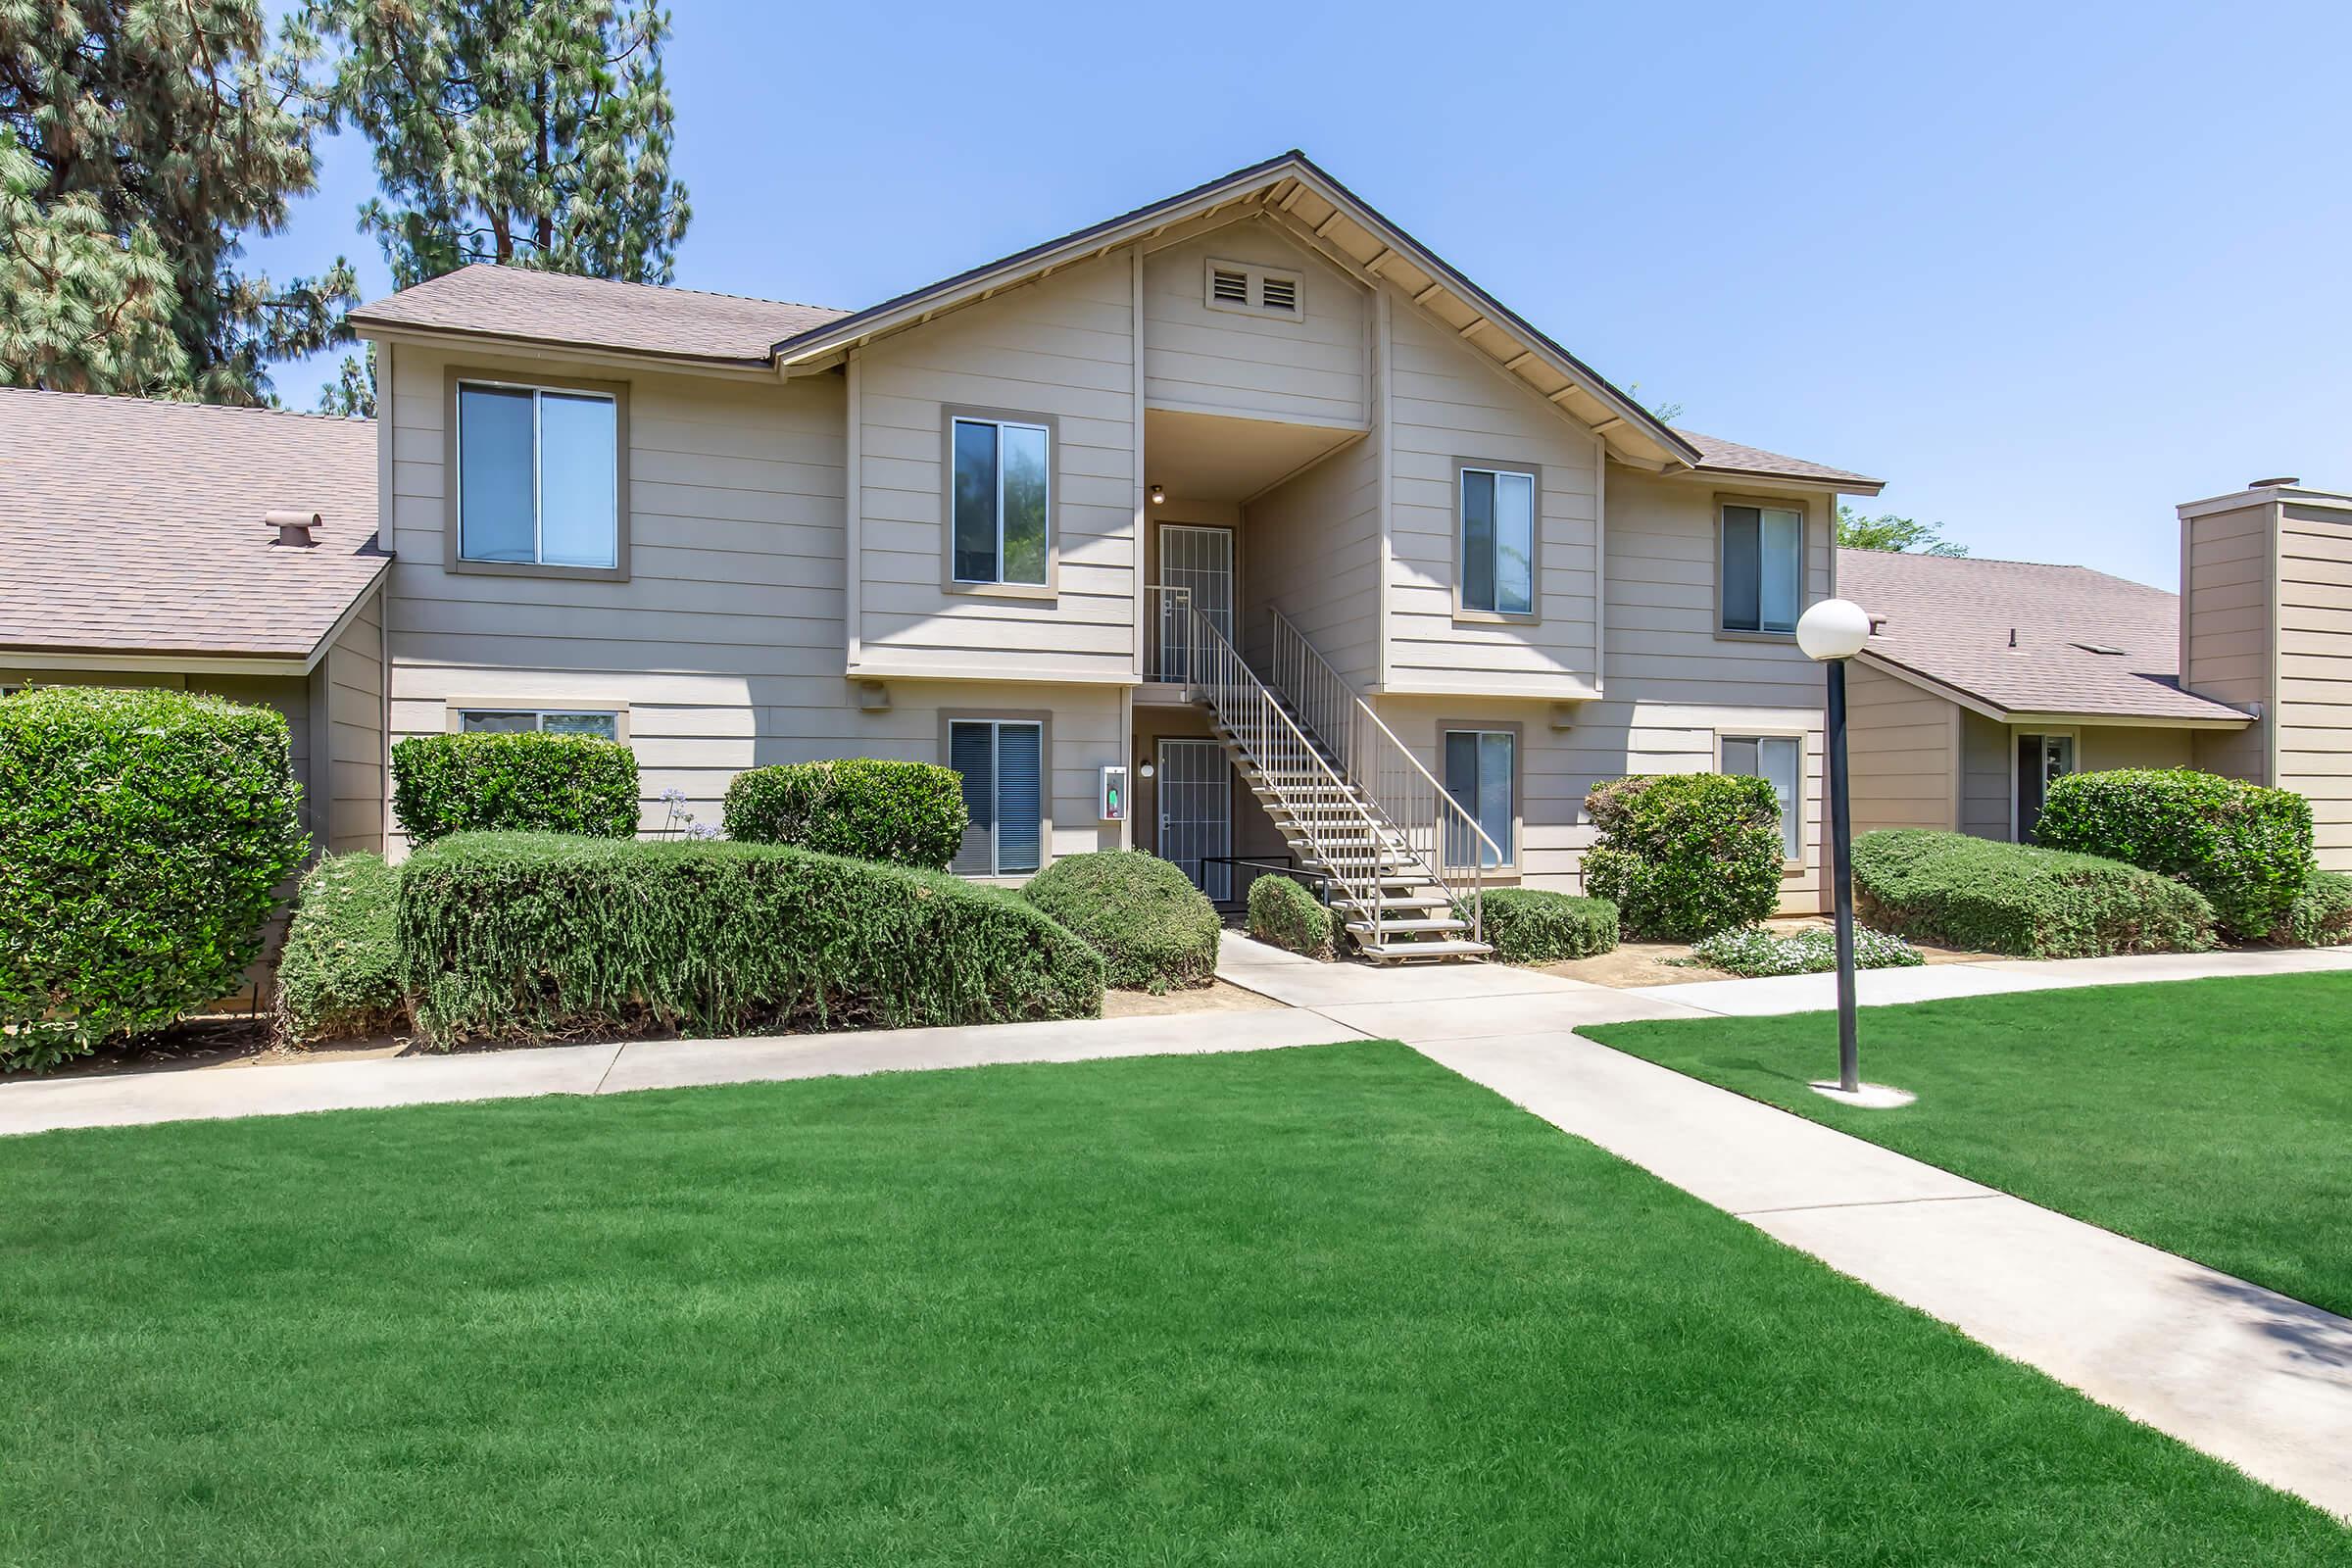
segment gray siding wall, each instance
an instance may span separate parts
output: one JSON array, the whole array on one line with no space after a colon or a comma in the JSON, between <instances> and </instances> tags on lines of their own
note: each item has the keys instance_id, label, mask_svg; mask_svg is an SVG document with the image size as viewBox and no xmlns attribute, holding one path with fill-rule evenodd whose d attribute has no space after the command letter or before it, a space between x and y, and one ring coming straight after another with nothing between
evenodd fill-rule
<instances>
[{"instance_id":1,"label":"gray siding wall","mask_svg":"<svg viewBox=\"0 0 2352 1568\"><path fill-rule=\"evenodd\" d=\"M1961 715L1962 757L1962 791L1960 831L2004 842L2013 840L2013 742L2007 726L1981 714L1964 710Z\"/></svg>"},{"instance_id":2,"label":"gray siding wall","mask_svg":"<svg viewBox=\"0 0 2352 1568\"><path fill-rule=\"evenodd\" d=\"M1868 665L1853 662L1848 667L1850 787L1855 833L1897 827L1951 829L1959 825L1960 733L1958 705Z\"/></svg>"}]
</instances>

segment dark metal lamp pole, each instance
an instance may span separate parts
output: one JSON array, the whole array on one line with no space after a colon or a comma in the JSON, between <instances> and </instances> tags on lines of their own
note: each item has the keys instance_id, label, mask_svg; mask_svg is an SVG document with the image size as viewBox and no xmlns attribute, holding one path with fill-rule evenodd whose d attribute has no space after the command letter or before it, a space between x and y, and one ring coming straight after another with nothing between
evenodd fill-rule
<instances>
[{"instance_id":1,"label":"dark metal lamp pole","mask_svg":"<svg viewBox=\"0 0 2352 1568\"><path fill-rule=\"evenodd\" d=\"M1849 1095L1860 1090L1857 1036L1851 872L1851 831L1847 751L1846 660L1827 661L1829 771L1833 866L1840 1089Z\"/></svg>"}]
</instances>

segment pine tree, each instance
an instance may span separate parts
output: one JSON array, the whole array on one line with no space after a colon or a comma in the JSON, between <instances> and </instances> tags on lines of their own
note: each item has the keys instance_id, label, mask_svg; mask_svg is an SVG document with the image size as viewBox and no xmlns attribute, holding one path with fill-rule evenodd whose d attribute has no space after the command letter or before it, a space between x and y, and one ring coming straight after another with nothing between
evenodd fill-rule
<instances>
[{"instance_id":1,"label":"pine tree","mask_svg":"<svg viewBox=\"0 0 2352 1568\"><path fill-rule=\"evenodd\" d=\"M288 199L314 185L313 122L301 103L300 57L270 50L261 0L0 0L0 383L187 397L240 404L271 402L266 363L345 338L340 313L357 295L350 269L339 260L326 275L279 286L238 269L242 233L273 231L286 220Z\"/></svg>"},{"instance_id":2,"label":"pine tree","mask_svg":"<svg viewBox=\"0 0 2352 1568\"><path fill-rule=\"evenodd\" d=\"M674 116L661 62L670 19L651 0L308 0L296 33L337 49L323 99L336 124L351 124L369 137L382 195L362 207L361 227L378 237L398 287L408 287L466 265L485 262L643 282L667 283L690 215L686 191L668 172ZM373 402L356 358L321 402L338 413Z\"/></svg>"}]
</instances>

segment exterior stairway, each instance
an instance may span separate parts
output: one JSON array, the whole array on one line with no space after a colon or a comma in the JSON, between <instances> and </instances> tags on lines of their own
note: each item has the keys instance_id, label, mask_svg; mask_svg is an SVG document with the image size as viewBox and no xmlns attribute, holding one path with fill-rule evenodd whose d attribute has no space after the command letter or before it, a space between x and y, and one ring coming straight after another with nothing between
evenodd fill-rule
<instances>
[{"instance_id":1,"label":"exterior stairway","mask_svg":"<svg viewBox=\"0 0 2352 1568\"><path fill-rule=\"evenodd\" d=\"M1276 665L1295 669L1294 684L1278 688L1256 673L1181 589L1162 589L1162 633L1231 760L1303 867L1328 878L1332 905L1358 950L1378 963L1481 959L1493 950L1482 938L1483 877L1473 854L1468 867L1446 864L1462 846L1492 842L1283 616L1276 612Z\"/></svg>"}]
</instances>

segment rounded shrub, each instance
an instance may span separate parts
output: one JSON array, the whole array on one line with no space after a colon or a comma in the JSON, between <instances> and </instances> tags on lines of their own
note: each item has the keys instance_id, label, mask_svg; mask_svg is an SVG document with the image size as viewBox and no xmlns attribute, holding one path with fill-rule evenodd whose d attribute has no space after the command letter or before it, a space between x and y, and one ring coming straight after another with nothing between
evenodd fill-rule
<instances>
[{"instance_id":1,"label":"rounded shrub","mask_svg":"<svg viewBox=\"0 0 2352 1568\"><path fill-rule=\"evenodd\" d=\"M1334 957L1337 926L1333 912L1306 888L1290 876L1268 873L1257 876L1250 886L1247 902L1249 935L1262 942L1320 960Z\"/></svg>"},{"instance_id":2,"label":"rounded shrub","mask_svg":"<svg viewBox=\"0 0 2352 1568\"><path fill-rule=\"evenodd\" d=\"M2352 943L2352 876L2321 870L2315 873L2279 923L2268 935L2268 941L2282 945L2322 947Z\"/></svg>"},{"instance_id":3,"label":"rounded shrub","mask_svg":"<svg viewBox=\"0 0 2352 1568\"><path fill-rule=\"evenodd\" d=\"M1741 775L1692 773L1635 776L1599 784L1589 793L1585 807L1600 837L1582 861L1587 892L1616 905L1626 931L1663 940L1689 940L1756 923L1775 911L1780 897L1785 856L1777 799L1768 780Z\"/></svg>"},{"instance_id":4,"label":"rounded shrub","mask_svg":"<svg viewBox=\"0 0 2352 1568\"><path fill-rule=\"evenodd\" d=\"M275 891L307 850L285 718L275 710L174 691L51 688L0 700L0 1063L38 1068L86 1053L107 1040L162 1029L188 1010L231 993L260 953Z\"/></svg>"},{"instance_id":5,"label":"rounded shrub","mask_svg":"<svg viewBox=\"0 0 2352 1568\"><path fill-rule=\"evenodd\" d=\"M420 845L460 831L541 831L612 838L633 837L640 817L637 759L628 746L592 736L545 732L421 735L401 740L391 749L395 815L402 829Z\"/></svg>"},{"instance_id":6,"label":"rounded shrub","mask_svg":"<svg viewBox=\"0 0 2352 1568\"><path fill-rule=\"evenodd\" d=\"M959 773L933 763L860 759L758 767L736 775L724 798L722 822L726 836L742 842L783 844L858 858L938 869L946 868L959 847L968 820Z\"/></svg>"},{"instance_id":7,"label":"rounded shrub","mask_svg":"<svg viewBox=\"0 0 2352 1568\"><path fill-rule=\"evenodd\" d=\"M1145 852L1112 850L1061 857L1026 884L1023 897L1103 954L1109 986L1157 992L1209 985L1214 975L1221 925L1216 908L1176 866Z\"/></svg>"},{"instance_id":8,"label":"rounded shrub","mask_svg":"<svg viewBox=\"0 0 2352 1568\"><path fill-rule=\"evenodd\" d=\"M1496 960L1517 964L1538 964L1590 956L1613 951L1620 937L1620 911L1609 900L1536 889L1502 888L1485 891L1482 900L1484 940L1494 947ZM1466 919L1466 906L1455 911Z\"/></svg>"},{"instance_id":9,"label":"rounded shrub","mask_svg":"<svg viewBox=\"0 0 2352 1568\"><path fill-rule=\"evenodd\" d=\"M693 840L634 841L541 834L461 834L422 849L401 867L397 929L402 978L420 1037L438 1048L468 1040L575 1038L670 1029L712 1035L1091 1017L1100 1013L1104 964L1096 951L1014 894L925 870L838 858L788 847Z\"/></svg>"},{"instance_id":10,"label":"rounded shrub","mask_svg":"<svg viewBox=\"0 0 2352 1568\"><path fill-rule=\"evenodd\" d=\"M2179 879L2197 889L2213 906L2223 933L2239 940L2259 940L2280 925L2315 872L2313 816L2303 796L2191 769L2122 769L2070 775L2053 781L2035 827L2034 840L2043 848L2098 856Z\"/></svg>"},{"instance_id":11,"label":"rounded shrub","mask_svg":"<svg viewBox=\"0 0 2352 1568\"><path fill-rule=\"evenodd\" d=\"M400 976L397 914L400 872L377 854L352 853L324 858L304 877L277 966L273 1031L283 1045L302 1046L337 1038L372 1035L396 1030L406 1021L407 1009Z\"/></svg>"},{"instance_id":12,"label":"rounded shrub","mask_svg":"<svg viewBox=\"0 0 2352 1568\"><path fill-rule=\"evenodd\" d=\"M2034 957L2099 956L2117 954L2202 951L2213 947L2214 911L2202 895L2180 882L2114 860L1936 830L1892 829L1863 834L1853 845L1853 878L1857 912L1869 925L1915 940L1970 950Z\"/></svg>"}]
</instances>

